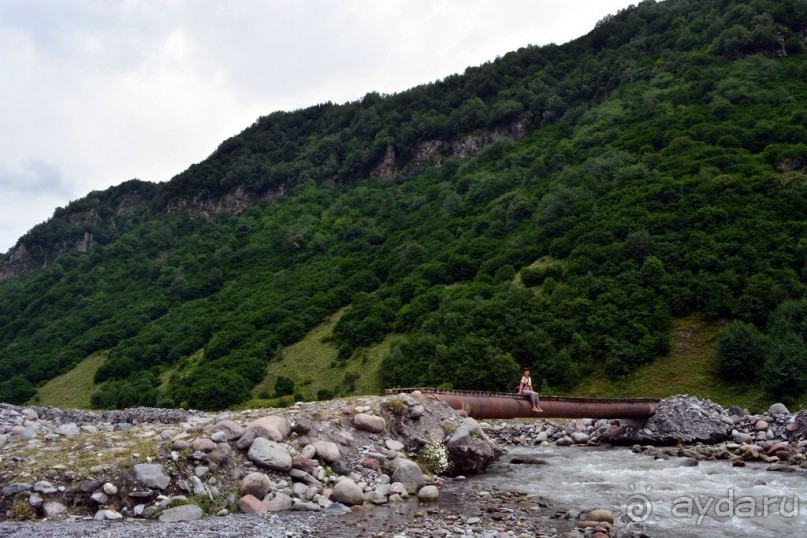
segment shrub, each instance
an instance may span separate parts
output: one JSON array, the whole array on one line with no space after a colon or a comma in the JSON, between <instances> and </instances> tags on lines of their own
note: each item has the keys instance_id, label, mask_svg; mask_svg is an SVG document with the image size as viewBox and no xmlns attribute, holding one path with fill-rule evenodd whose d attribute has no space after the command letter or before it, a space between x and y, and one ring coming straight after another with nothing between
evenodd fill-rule
<instances>
[{"instance_id":1,"label":"shrub","mask_svg":"<svg viewBox=\"0 0 807 538\"><path fill-rule=\"evenodd\" d=\"M431 474L438 475L446 472L450 470L452 466L446 447L441 443L430 438L421 449L417 457L417 463L426 471Z\"/></svg>"},{"instance_id":2,"label":"shrub","mask_svg":"<svg viewBox=\"0 0 807 538\"><path fill-rule=\"evenodd\" d=\"M790 401L807 391L807 347L802 339L794 333L788 333L781 336L770 337L768 349L762 374L762 382L765 389L775 398Z\"/></svg>"},{"instance_id":3,"label":"shrub","mask_svg":"<svg viewBox=\"0 0 807 538\"><path fill-rule=\"evenodd\" d=\"M287 377L283 376L279 376L275 382L275 396L279 397L293 394L295 389L294 381Z\"/></svg>"},{"instance_id":4,"label":"shrub","mask_svg":"<svg viewBox=\"0 0 807 538\"><path fill-rule=\"evenodd\" d=\"M765 338L752 324L738 321L734 321L727 324L719 335L717 343L717 350L718 374L727 379L735 381L751 381L757 378L763 365L765 354Z\"/></svg>"}]
</instances>

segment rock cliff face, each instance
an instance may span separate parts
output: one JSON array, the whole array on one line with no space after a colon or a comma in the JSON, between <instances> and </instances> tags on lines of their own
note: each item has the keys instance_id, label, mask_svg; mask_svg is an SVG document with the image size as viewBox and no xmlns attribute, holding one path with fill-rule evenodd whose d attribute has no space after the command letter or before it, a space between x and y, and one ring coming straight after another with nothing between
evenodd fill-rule
<instances>
[{"instance_id":1,"label":"rock cliff face","mask_svg":"<svg viewBox=\"0 0 807 538\"><path fill-rule=\"evenodd\" d=\"M193 217L210 218L221 212L236 214L241 213L260 200L269 200L286 194L285 186L260 194L250 193L241 186L219 198L189 195L178 197L168 202L163 210L159 211L152 207L149 202L137 193L128 193L121 196L104 217L97 207L72 211L68 209L60 210L47 222L39 225L22 239L8 252L6 261L0 260L0 281L16 278L35 271L47 268L64 255L71 252L88 253L99 244L92 230L104 229L105 235L114 237L123 232L117 224L119 219L155 216L161 214L183 214ZM61 228L63 238L55 245L46 245L38 240L38 230L50 227Z\"/></svg>"},{"instance_id":2,"label":"rock cliff face","mask_svg":"<svg viewBox=\"0 0 807 538\"><path fill-rule=\"evenodd\" d=\"M451 140L427 140L417 144L408 162L398 162L396 149L392 144L388 145L384 156L371 173L371 177L388 176L393 175L399 171L414 169L425 164L439 164L445 159L451 157L463 159L475 156L487 146L502 139L519 140L527 134L527 127L521 122L515 122L509 125L488 130L481 130L461 136Z\"/></svg>"},{"instance_id":3,"label":"rock cliff face","mask_svg":"<svg viewBox=\"0 0 807 538\"><path fill-rule=\"evenodd\" d=\"M261 193L252 193L241 185L221 196L196 193L179 193L158 208L153 201L161 186L139 182L130 182L100 193L92 193L78 202L78 207L57 210L50 220L36 227L19 241L5 256L5 261L0 255L0 281L17 278L29 273L46 268L69 252L88 253L99 244L99 237L105 236L104 243L123 233L117 222L122 219L158 217L162 214L183 214L193 217L210 218L221 212L240 214L260 200L270 200L286 194L286 185ZM502 139L519 140L528 133L524 123L517 121L511 124L493 129L480 130L448 140L428 140L420 142L411 153L402 157L392 144L387 146L384 156L370 173L371 177L392 176L401 171L408 172L429 164L438 164L450 157L463 159L475 156L488 145ZM56 243L39 240L39 236L52 237L55 229L59 237Z\"/></svg>"},{"instance_id":4,"label":"rock cliff face","mask_svg":"<svg viewBox=\"0 0 807 538\"><path fill-rule=\"evenodd\" d=\"M0 281L15 278L38 269L37 264L32 260L24 243L20 242L16 246L11 249L8 254L9 256L7 261L0 264Z\"/></svg>"},{"instance_id":5,"label":"rock cliff face","mask_svg":"<svg viewBox=\"0 0 807 538\"><path fill-rule=\"evenodd\" d=\"M57 209L52 218L46 222L38 225L21 239L7 254L4 262L0 256L0 281L16 278L35 271L47 268L64 255L71 252L88 253L98 244L94 231L102 229L113 232L117 229L116 219L148 214L150 210L148 203L138 192L123 194L112 206L112 212L104 217L99 209L102 203L94 193L81 201L81 209ZM43 241L40 237L53 235L52 229L58 229L60 237L55 243Z\"/></svg>"},{"instance_id":6,"label":"rock cliff face","mask_svg":"<svg viewBox=\"0 0 807 538\"><path fill-rule=\"evenodd\" d=\"M248 192L241 186L220 198L216 199L205 196L183 196L169 202L164 211L169 214L184 214L189 216L210 218L221 212L236 214L243 212L259 200L270 200L286 194L286 187L282 185L277 189L260 195Z\"/></svg>"}]
</instances>

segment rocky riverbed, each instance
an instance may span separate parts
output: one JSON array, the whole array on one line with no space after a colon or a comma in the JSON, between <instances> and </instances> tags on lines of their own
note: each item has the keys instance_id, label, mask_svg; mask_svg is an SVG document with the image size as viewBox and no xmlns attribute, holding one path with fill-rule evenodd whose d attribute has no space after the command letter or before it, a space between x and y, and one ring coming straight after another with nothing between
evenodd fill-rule
<instances>
[{"instance_id":1,"label":"rocky riverbed","mask_svg":"<svg viewBox=\"0 0 807 538\"><path fill-rule=\"evenodd\" d=\"M507 421L481 425L435 400L416 394L300 404L284 409L251 410L216 414L157 409L134 409L104 413L0 405L0 534L14 536L128 536L148 533L175 536L233 536L249 534L286 537L316 535L349 536L632 536L608 510L579 511L578 507L553 506L539 494L464 480L466 475L482 472L503 452L502 446L554 443L560 446L604 443L635 444L634 449L661 457L682 456L696 462L706 458L730 460L736 466L748 461L767 461L772 470L804 472L807 426L807 412L792 414L779 406L760 416L687 397L673 397L661 403L655 417L643 423L620 421Z\"/></svg>"},{"instance_id":2,"label":"rocky riverbed","mask_svg":"<svg viewBox=\"0 0 807 538\"><path fill-rule=\"evenodd\" d=\"M724 409L716 403L687 396L674 396L661 401L654 415L646 421L624 420L574 420L561 423L548 420L525 423L509 421L486 427L487 434L495 441L505 446L525 446L555 443L560 446L581 445L632 445L633 450L660 457L684 457L694 461L713 460L726 460L736 467L749 462L768 464L768 470L782 472L802 472L807 470L807 411L792 413L781 403L774 404L764 414L753 414L737 407Z\"/></svg>"}]
</instances>

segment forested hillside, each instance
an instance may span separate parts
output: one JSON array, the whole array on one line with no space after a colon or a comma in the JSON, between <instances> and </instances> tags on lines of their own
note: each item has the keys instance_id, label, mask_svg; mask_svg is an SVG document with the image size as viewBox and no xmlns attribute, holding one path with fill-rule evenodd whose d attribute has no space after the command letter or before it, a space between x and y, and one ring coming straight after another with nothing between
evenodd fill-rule
<instances>
[{"instance_id":1,"label":"forested hillside","mask_svg":"<svg viewBox=\"0 0 807 538\"><path fill-rule=\"evenodd\" d=\"M286 346L298 341L327 317L344 308L328 344L339 348L336 369L363 360L366 349L391 334L399 335L382 363L384 385L437 385L467 389L510 390L521 366L533 366L551 388L571 388L596 366L615 379L667 354L672 320L693 313L725 326L718 345L719 372L727 382L761 385L772 399L794 399L807 391L807 0L669 0L644 2L600 22L590 34L563 46L527 47L460 74L395 95L368 94L358 102L267 115L165 185L132 181L74 202L31 231L1 261L0 306L0 401L25 402L39 385L102 349L110 353L95 375L100 385L92 400L97 407L156 405L222 408L244 401ZM339 376L332 386L351 391Z\"/></svg>"}]
</instances>

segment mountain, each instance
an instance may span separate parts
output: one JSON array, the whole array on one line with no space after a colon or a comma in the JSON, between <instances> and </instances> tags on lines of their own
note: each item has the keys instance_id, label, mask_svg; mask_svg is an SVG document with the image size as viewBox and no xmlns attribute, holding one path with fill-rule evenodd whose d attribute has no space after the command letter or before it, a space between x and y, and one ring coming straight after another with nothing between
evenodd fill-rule
<instances>
[{"instance_id":1,"label":"mountain","mask_svg":"<svg viewBox=\"0 0 807 538\"><path fill-rule=\"evenodd\" d=\"M24 236L0 262L0 401L25 402L46 382L100 352L109 353L94 375L93 406L161 405L221 409L263 392L324 398L383 384L509 390L523 366L531 366L549 389L571 389L592 375L603 375L617 383L643 365L666 360L675 321L694 315L723 328L714 348L716 381L762 389L768 398L795 400L807 394L807 173L807 1L668 0L642 3L601 21L589 34L563 46L527 47L456 75L394 95L367 94L360 102L328 104L262 117L207 158L162 185L133 180L74 202Z\"/></svg>"}]
</instances>

